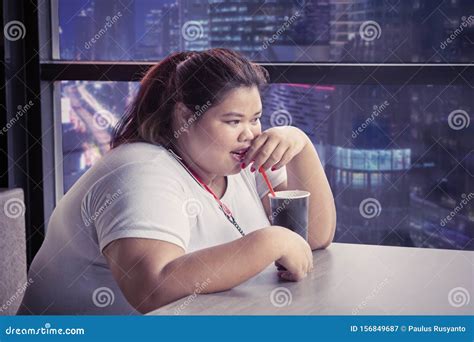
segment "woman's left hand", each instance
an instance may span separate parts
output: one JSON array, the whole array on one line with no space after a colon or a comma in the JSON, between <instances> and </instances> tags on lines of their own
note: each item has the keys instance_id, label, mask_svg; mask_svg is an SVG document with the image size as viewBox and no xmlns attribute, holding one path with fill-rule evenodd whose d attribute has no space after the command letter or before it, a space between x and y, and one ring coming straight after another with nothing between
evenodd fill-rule
<instances>
[{"instance_id":1,"label":"woman's left hand","mask_svg":"<svg viewBox=\"0 0 474 342\"><path fill-rule=\"evenodd\" d=\"M303 131L296 127L290 126L271 127L265 131L252 141L251 147L247 152L243 161L246 167L254 160L251 170L253 172L261 167L266 170L270 168L276 170L290 162L293 158L301 152L307 143L310 143L310 139Z\"/></svg>"}]
</instances>

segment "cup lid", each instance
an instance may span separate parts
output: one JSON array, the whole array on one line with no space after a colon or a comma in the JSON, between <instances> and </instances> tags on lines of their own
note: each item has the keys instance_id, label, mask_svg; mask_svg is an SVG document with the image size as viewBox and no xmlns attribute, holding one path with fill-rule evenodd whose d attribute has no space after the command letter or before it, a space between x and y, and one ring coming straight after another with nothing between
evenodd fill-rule
<instances>
[{"instance_id":1,"label":"cup lid","mask_svg":"<svg viewBox=\"0 0 474 342\"><path fill-rule=\"evenodd\" d=\"M275 196L272 196L271 192L267 195L271 198L286 199L295 199L308 197L310 196L310 192L302 190L285 190L283 191L275 191Z\"/></svg>"}]
</instances>

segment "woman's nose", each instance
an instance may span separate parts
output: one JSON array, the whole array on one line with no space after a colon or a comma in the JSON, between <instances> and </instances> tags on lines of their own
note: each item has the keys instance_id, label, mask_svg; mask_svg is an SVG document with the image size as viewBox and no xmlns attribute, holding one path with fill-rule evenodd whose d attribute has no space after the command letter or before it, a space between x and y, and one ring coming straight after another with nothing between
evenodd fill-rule
<instances>
[{"instance_id":1,"label":"woman's nose","mask_svg":"<svg viewBox=\"0 0 474 342\"><path fill-rule=\"evenodd\" d=\"M249 140L253 140L257 134L256 133L258 132L254 132L250 127L246 127L240 135L240 140L243 141Z\"/></svg>"}]
</instances>

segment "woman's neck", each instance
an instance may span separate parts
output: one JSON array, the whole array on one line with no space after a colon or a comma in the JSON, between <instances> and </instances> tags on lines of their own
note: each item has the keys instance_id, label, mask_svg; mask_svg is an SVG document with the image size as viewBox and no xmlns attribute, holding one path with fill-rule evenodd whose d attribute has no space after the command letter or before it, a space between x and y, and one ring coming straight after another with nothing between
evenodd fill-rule
<instances>
[{"instance_id":1,"label":"woman's neck","mask_svg":"<svg viewBox=\"0 0 474 342\"><path fill-rule=\"evenodd\" d=\"M189 168L198 176L201 181L212 189L221 187L226 184L226 180L224 176L219 176L216 174L211 174L199 167L199 165L192 160L188 155L188 154L181 149L173 147L173 151L182 159L185 165Z\"/></svg>"}]
</instances>

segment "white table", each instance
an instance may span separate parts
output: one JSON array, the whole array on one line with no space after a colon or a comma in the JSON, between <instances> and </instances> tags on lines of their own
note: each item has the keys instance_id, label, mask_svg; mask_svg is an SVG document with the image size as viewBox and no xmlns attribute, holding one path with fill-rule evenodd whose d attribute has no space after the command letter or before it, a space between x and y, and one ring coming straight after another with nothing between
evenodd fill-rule
<instances>
[{"instance_id":1,"label":"white table","mask_svg":"<svg viewBox=\"0 0 474 342\"><path fill-rule=\"evenodd\" d=\"M474 314L474 267L474 251L443 250L333 243L328 249L313 252L315 269L301 282L288 282L279 280L273 265L243 284L225 292L186 297L154 311L148 314L155 315L346 315L458 315Z\"/></svg>"}]
</instances>

